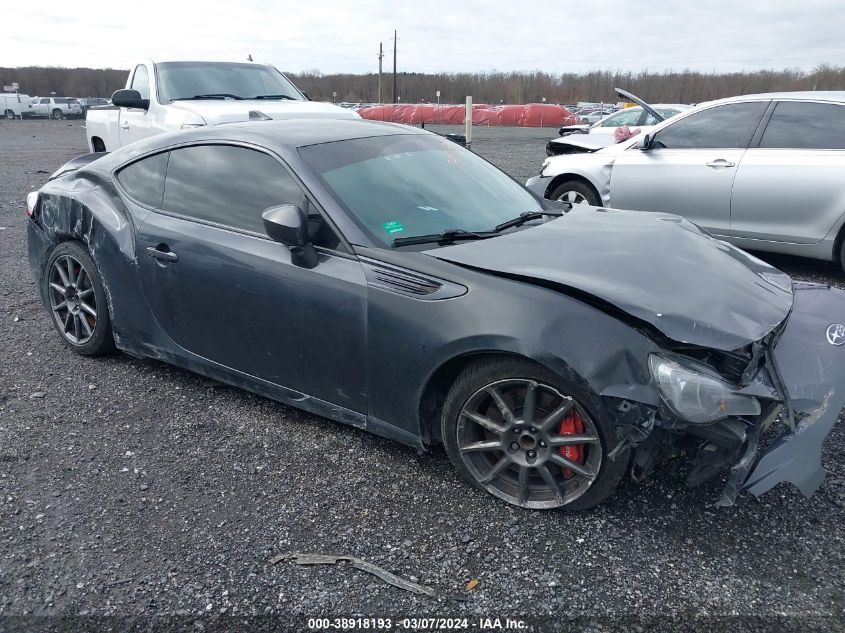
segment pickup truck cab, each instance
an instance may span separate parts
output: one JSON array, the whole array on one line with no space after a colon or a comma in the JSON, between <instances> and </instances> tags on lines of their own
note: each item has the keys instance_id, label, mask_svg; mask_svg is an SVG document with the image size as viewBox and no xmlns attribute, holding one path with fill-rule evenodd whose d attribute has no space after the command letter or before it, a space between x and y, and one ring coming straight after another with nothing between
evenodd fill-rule
<instances>
[{"instance_id":1,"label":"pickup truck cab","mask_svg":"<svg viewBox=\"0 0 845 633\"><path fill-rule=\"evenodd\" d=\"M360 118L357 113L331 104L312 101L273 66L256 63L185 61L156 62L145 60L135 66L129 75L125 89L116 91L112 97L112 107L92 109L87 112L86 133L91 152L112 151L129 143L162 133L203 126L252 120L299 118L330 118L337 119Z\"/></svg>"}]
</instances>

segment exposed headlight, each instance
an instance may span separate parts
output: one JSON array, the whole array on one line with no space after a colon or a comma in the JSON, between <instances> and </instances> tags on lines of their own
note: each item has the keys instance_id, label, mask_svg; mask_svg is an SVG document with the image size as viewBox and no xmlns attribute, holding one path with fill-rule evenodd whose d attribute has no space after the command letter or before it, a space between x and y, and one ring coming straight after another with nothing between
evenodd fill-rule
<instances>
[{"instance_id":1,"label":"exposed headlight","mask_svg":"<svg viewBox=\"0 0 845 633\"><path fill-rule=\"evenodd\" d=\"M653 354L649 358L650 371L658 386L661 396L668 407L679 417L692 423L708 423L730 416L752 416L761 414L761 408L757 398L737 393L729 383L685 367L675 361Z\"/></svg>"}]
</instances>

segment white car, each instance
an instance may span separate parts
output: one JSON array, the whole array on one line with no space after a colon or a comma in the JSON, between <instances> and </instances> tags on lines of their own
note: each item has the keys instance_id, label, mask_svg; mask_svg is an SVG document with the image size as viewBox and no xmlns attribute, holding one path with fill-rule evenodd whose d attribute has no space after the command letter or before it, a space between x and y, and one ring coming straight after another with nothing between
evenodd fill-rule
<instances>
[{"instance_id":1,"label":"white car","mask_svg":"<svg viewBox=\"0 0 845 633\"><path fill-rule=\"evenodd\" d=\"M173 61L157 62L146 60L135 66L129 75L125 89L116 91L112 96L112 106L88 110L86 128L89 147L92 152L112 151L129 143L162 133L203 126L252 120L299 118L356 119L361 118L356 112L332 104L312 101L273 66L255 63L192 61Z\"/></svg>"},{"instance_id":2,"label":"white car","mask_svg":"<svg viewBox=\"0 0 845 633\"><path fill-rule=\"evenodd\" d=\"M589 126L581 126L582 129L566 128L567 130L576 133L563 134L563 127L561 137L550 140L546 146L547 156L594 151L600 148L616 142L615 133L618 128L628 126L632 131L640 130L636 133L648 133L662 120L668 119L693 107L683 104L656 104L649 106L663 118L659 119L641 106L626 108L605 117L599 121ZM589 134L591 138L584 138L582 134Z\"/></svg>"}]
</instances>

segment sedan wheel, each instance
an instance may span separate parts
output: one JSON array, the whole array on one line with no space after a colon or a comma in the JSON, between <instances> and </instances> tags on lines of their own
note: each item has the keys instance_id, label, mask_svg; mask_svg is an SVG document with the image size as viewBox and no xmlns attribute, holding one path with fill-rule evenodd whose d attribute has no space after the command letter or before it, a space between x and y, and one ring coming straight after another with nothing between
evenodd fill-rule
<instances>
[{"instance_id":1,"label":"sedan wheel","mask_svg":"<svg viewBox=\"0 0 845 633\"><path fill-rule=\"evenodd\" d=\"M56 248L49 262L46 275L47 293L54 325L65 343L77 352L88 355L98 354L110 351L114 347L110 321L101 280L89 255L82 247L74 243L63 243Z\"/></svg>"},{"instance_id":2,"label":"sedan wheel","mask_svg":"<svg viewBox=\"0 0 845 633\"><path fill-rule=\"evenodd\" d=\"M580 180L568 180L557 185L548 197L552 199L572 204L584 204L594 206L601 206L601 199L598 193L592 186L585 182Z\"/></svg>"},{"instance_id":3,"label":"sedan wheel","mask_svg":"<svg viewBox=\"0 0 845 633\"><path fill-rule=\"evenodd\" d=\"M449 457L461 473L475 485L513 505L536 509L549 509L565 506L582 509L593 506L610 494L627 469L627 452L613 460L607 459L605 437L610 437L608 431L582 402L581 395L571 392L550 372L520 360L490 359L466 370L457 381L444 404L443 438Z\"/></svg>"},{"instance_id":4,"label":"sedan wheel","mask_svg":"<svg viewBox=\"0 0 845 633\"><path fill-rule=\"evenodd\" d=\"M583 204L587 202L586 197L579 192L575 191L567 191L560 194L556 199L563 202L567 202L571 204Z\"/></svg>"}]
</instances>

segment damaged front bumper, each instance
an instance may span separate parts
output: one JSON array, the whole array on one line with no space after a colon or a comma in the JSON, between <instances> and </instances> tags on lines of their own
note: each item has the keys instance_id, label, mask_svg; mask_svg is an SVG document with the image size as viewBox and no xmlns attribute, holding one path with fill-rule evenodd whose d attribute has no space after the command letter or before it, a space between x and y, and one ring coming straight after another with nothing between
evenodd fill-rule
<instances>
[{"instance_id":1,"label":"damaged front bumper","mask_svg":"<svg viewBox=\"0 0 845 633\"><path fill-rule=\"evenodd\" d=\"M782 403L793 415L787 410L783 415L794 419L795 428L764 449L750 445L763 429L757 429L758 435L751 438L744 457L734 469L721 503L731 503L731 486L759 496L783 481L792 483L806 496L812 495L824 480L825 471L821 464L822 445L839 418L845 404L845 320L845 292L822 285L796 283L794 287L794 305L785 327L774 348L773 355L784 387L788 393L789 401Z\"/></svg>"},{"instance_id":2,"label":"damaged front bumper","mask_svg":"<svg viewBox=\"0 0 845 633\"><path fill-rule=\"evenodd\" d=\"M544 198L548 187L552 179L551 177L547 177L540 175L529 178L524 186L534 193L539 197Z\"/></svg>"},{"instance_id":3,"label":"damaged front bumper","mask_svg":"<svg viewBox=\"0 0 845 633\"><path fill-rule=\"evenodd\" d=\"M695 451L686 485L693 486L729 469L729 475L718 505L731 505L742 491L758 496L782 482L792 483L806 496L812 495L824 481L825 471L821 464L823 443L845 408L845 291L815 284L794 283L791 313L778 329L753 346L760 355L752 358L737 393L758 399L761 411L755 416L739 415L708 423L696 423L678 416L664 400L664 396L649 397L649 390L607 388L602 393L615 419L619 443L609 457L635 446L631 472L634 481L644 479L662 457Z\"/></svg>"}]
</instances>

